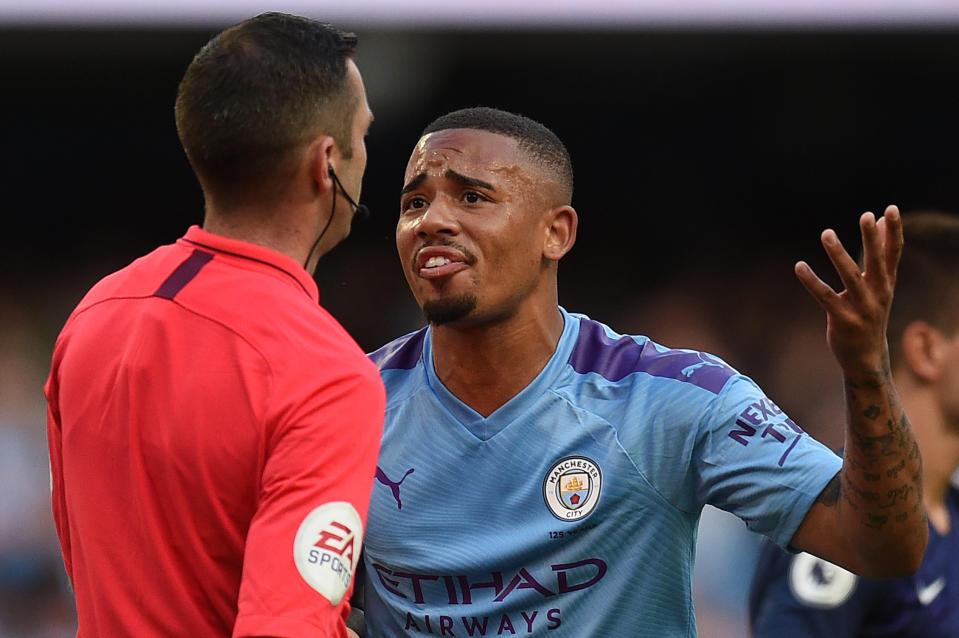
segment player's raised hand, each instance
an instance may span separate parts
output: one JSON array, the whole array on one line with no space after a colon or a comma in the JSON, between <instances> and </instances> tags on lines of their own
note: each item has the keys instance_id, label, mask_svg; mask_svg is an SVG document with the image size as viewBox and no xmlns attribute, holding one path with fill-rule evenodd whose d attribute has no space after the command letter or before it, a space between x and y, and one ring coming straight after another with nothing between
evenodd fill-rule
<instances>
[{"instance_id":1,"label":"player's raised hand","mask_svg":"<svg viewBox=\"0 0 959 638\"><path fill-rule=\"evenodd\" d=\"M827 313L827 343L846 375L867 370L876 371L888 367L887 323L894 292L897 268L904 244L900 213L897 206L887 206L882 218L877 221L870 211L859 217L863 248L863 268L849 255L832 229L823 230L821 241L845 288L838 293L816 275L806 262L800 260L795 267L795 273L804 286Z\"/></svg>"}]
</instances>

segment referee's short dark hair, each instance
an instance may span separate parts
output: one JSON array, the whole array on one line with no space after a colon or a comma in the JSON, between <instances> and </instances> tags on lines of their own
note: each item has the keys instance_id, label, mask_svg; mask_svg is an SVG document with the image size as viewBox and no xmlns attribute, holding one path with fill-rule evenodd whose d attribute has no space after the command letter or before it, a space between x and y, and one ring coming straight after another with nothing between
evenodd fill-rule
<instances>
[{"instance_id":1,"label":"referee's short dark hair","mask_svg":"<svg viewBox=\"0 0 959 638\"><path fill-rule=\"evenodd\" d=\"M300 147L322 133L333 136L345 158L352 153L352 118L360 99L351 93L347 79L347 61L355 52L357 37L320 21L271 11L232 26L212 38L194 57L179 85L175 106L176 126L185 152L204 189L223 205L237 202L292 173Z\"/></svg>"}]
</instances>

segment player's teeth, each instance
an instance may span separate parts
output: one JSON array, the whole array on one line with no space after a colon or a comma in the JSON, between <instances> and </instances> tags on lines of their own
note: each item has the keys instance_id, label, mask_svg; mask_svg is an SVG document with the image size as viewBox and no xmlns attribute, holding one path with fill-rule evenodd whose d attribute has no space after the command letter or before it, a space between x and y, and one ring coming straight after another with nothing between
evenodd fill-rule
<instances>
[{"instance_id":1,"label":"player's teeth","mask_svg":"<svg viewBox=\"0 0 959 638\"><path fill-rule=\"evenodd\" d=\"M451 262L448 258L437 256L429 258L425 265L426 268L442 266Z\"/></svg>"}]
</instances>

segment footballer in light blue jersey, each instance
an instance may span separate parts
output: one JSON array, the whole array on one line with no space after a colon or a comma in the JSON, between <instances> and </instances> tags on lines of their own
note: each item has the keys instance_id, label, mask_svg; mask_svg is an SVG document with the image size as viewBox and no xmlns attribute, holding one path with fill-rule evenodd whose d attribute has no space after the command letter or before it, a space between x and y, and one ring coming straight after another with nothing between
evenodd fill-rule
<instances>
[{"instance_id":1,"label":"footballer in light blue jersey","mask_svg":"<svg viewBox=\"0 0 959 638\"><path fill-rule=\"evenodd\" d=\"M814 500L840 468L841 458L802 431L752 381L712 355L690 350L669 350L641 336L620 335L595 320L563 311L565 326L553 357L530 385L485 419L449 392L437 378L432 363L430 327L399 338L371 355L381 370L388 394L386 423L365 542L367 632L375 638L416 635L463 636L534 635L577 638L588 636L696 636L690 584L700 512L707 502L738 515L753 529L786 546Z\"/></svg>"},{"instance_id":2,"label":"footballer in light blue jersey","mask_svg":"<svg viewBox=\"0 0 959 638\"><path fill-rule=\"evenodd\" d=\"M919 457L908 421L883 367L887 350L884 330L902 237L895 206L878 223L870 212L860 217L867 265L862 273L831 231L823 233L824 246L850 292L836 293L802 262L795 273L826 312L828 340L848 386L847 463L803 432L752 381L709 353L665 348L642 336L622 335L583 315L567 313L558 303L557 264L575 243L578 215L572 207L572 166L564 144L543 125L519 115L483 106L449 112L426 127L407 164L396 231L397 249L407 282L429 325L373 352L388 393L384 431L370 506L364 547L366 628L369 637L527 635L578 638L696 637L690 582L700 513L707 503L730 512L783 547L807 551L873 576L902 575L918 567L927 536L920 502Z\"/></svg>"}]
</instances>

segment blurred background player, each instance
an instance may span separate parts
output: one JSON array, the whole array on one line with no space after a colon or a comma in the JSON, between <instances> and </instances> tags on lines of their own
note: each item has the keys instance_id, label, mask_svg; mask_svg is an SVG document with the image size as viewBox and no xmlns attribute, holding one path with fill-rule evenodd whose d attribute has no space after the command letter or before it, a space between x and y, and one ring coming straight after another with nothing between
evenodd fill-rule
<instances>
[{"instance_id":1,"label":"blurred background player","mask_svg":"<svg viewBox=\"0 0 959 638\"><path fill-rule=\"evenodd\" d=\"M57 340L46 390L54 515L66 569L75 591L80 636L267 636L291 638L345 636L349 592L362 537L382 424L385 395L377 370L338 322L320 306L313 274L318 259L348 235L366 163L364 138L372 118L360 73L352 60L357 38L322 22L270 12L235 25L211 39L192 60L179 86L175 109L177 130L206 199L203 228L192 226L176 244L162 246L96 284L73 311Z\"/></svg>"},{"instance_id":2,"label":"blurred background player","mask_svg":"<svg viewBox=\"0 0 959 638\"><path fill-rule=\"evenodd\" d=\"M889 325L890 352L895 383L915 431L923 458L923 500L929 521L929 545L919 570L911 577L889 580L864 579L808 553L788 554L772 544L764 543L750 594L749 611L752 633L756 638L829 636L835 638L885 636L901 638L940 638L959 636L959 499L959 491L950 480L959 464L959 215L935 211L917 211L903 216L905 243Z\"/></svg>"},{"instance_id":3,"label":"blurred background player","mask_svg":"<svg viewBox=\"0 0 959 638\"><path fill-rule=\"evenodd\" d=\"M557 268L576 240L577 215L571 204L573 177L569 154L557 136L537 121L498 109L472 108L443 115L425 129L408 160L395 239L406 279L429 324L373 352L388 390L387 415L365 546L367 628L370 636L526 634L548 636L692 636L697 633L689 587L700 511L708 502L738 515L753 530L876 576L909 574L918 567L926 541L917 448L889 374L885 330L902 240L898 209L890 206L879 221L869 212L859 220L867 263L864 275L831 230L823 233L823 244L846 288L838 295L801 262L795 273L827 313L827 339L848 386L847 462L801 430L752 381L709 353L663 347L642 336L624 335L558 305ZM849 490L875 473L884 477L872 487L883 496ZM881 449L870 442L888 434L891 422L897 438Z\"/></svg>"}]
</instances>

